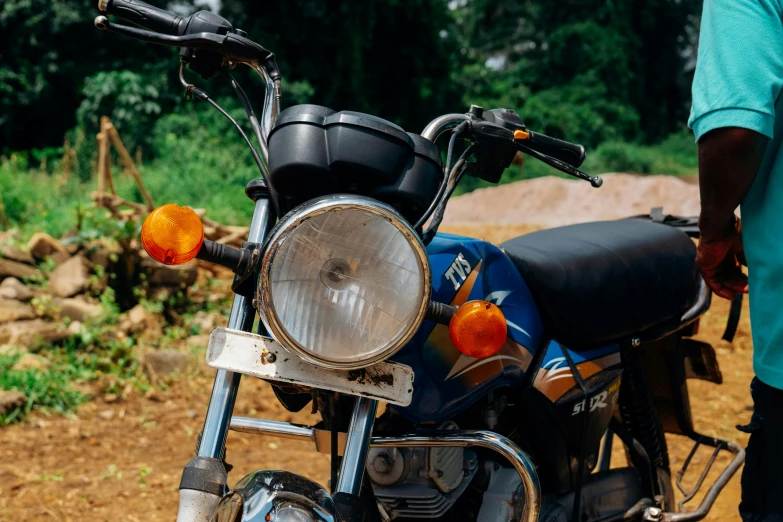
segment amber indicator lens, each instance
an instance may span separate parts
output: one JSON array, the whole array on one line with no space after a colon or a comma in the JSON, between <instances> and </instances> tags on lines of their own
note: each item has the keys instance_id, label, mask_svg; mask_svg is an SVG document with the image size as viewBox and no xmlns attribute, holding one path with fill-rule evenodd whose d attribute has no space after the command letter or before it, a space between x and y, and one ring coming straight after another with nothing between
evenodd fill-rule
<instances>
[{"instance_id":1,"label":"amber indicator lens","mask_svg":"<svg viewBox=\"0 0 783 522\"><path fill-rule=\"evenodd\" d=\"M485 358L496 354L504 345L507 334L507 326L505 318L501 310L495 305L486 301L470 301L459 307L452 317L449 326L449 332L452 341L459 351L465 355L477 358Z\"/></svg>"},{"instance_id":2,"label":"amber indicator lens","mask_svg":"<svg viewBox=\"0 0 783 522\"><path fill-rule=\"evenodd\" d=\"M194 259L200 250L204 239L204 232L201 220L197 214L190 208L173 204L167 204L156 209L145 219L141 232L141 239L143 247L150 256L157 261L169 265L179 265Z\"/></svg>"}]
</instances>

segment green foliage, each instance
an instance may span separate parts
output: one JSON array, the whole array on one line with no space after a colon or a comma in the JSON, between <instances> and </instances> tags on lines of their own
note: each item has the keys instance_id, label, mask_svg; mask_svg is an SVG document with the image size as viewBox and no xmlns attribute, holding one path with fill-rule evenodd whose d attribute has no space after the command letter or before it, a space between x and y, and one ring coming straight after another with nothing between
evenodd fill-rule
<instances>
[{"instance_id":1,"label":"green foliage","mask_svg":"<svg viewBox=\"0 0 783 522\"><path fill-rule=\"evenodd\" d=\"M207 208L211 218L226 223L238 223L249 218L252 213L252 202L244 195L244 187L249 180L259 176L256 166L246 145L230 122L211 107L202 104L189 106L178 112L170 114L160 119L152 129L152 140L155 152L161 159L142 169L142 175L150 193L155 195L156 204L175 202L197 208ZM245 119L244 110L230 99L218 99L222 106L239 122Z\"/></svg>"},{"instance_id":2,"label":"green foliage","mask_svg":"<svg viewBox=\"0 0 783 522\"><path fill-rule=\"evenodd\" d=\"M509 0L465 0L454 4L452 30L462 49L452 80L459 86L464 104L476 103L477 98L487 108L499 106L518 110L532 129L593 147L606 140L617 140L653 142L678 129L687 116L689 96L689 54L694 50L699 0L635 2L617 2L610 0L579 0L516 2Z\"/></svg>"},{"instance_id":3,"label":"green foliage","mask_svg":"<svg viewBox=\"0 0 783 522\"><path fill-rule=\"evenodd\" d=\"M671 135L657 145L643 146L616 141L610 141L602 144L596 149L594 154L588 156L583 168L591 172L624 172L642 174L698 175L697 147L691 134L687 132L680 132Z\"/></svg>"},{"instance_id":4,"label":"green foliage","mask_svg":"<svg viewBox=\"0 0 783 522\"><path fill-rule=\"evenodd\" d=\"M107 115L123 137L126 147L134 148L142 144L156 118L161 114L162 108L159 99L163 90L167 90L165 78L153 78L158 81L150 82L150 79L136 72L128 70L100 72L84 80L83 99L76 113L79 125L84 128L98 128L101 115Z\"/></svg>"},{"instance_id":5,"label":"green foliage","mask_svg":"<svg viewBox=\"0 0 783 522\"><path fill-rule=\"evenodd\" d=\"M81 0L3 0L0 4L0 118L0 151L61 146L64 134L76 124L75 112L82 100L82 87L85 79L99 72L128 69L145 76L145 83L159 85L167 75L171 86L176 76L177 51L166 47L133 43L127 39L95 30L92 21L98 13L94 2ZM96 132L91 128L87 134Z\"/></svg>"},{"instance_id":6,"label":"green foliage","mask_svg":"<svg viewBox=\"0 0 783 522\"><path fill-rule=\"evenodd\" d=\"M86 399L85 395L71 387L71 381L72 375L61 367L57 367L47 370L28 369L22 370L12 369L20 355L0 355L0 389L19 391L26 395L27 401L23 406L18 407L4 415L0 414L0 424L7 424L20 420L34 409L59 413L65 413L73 409Z\"/></svg>"},{"instance_id":7,"label":"green foliage","mask_svg":"<svg viewBox=\"0 0 783 522\"><path fill-rule=\"evenodd\" d=\"M529 127L545 134L581 144L590 149L607 140L620 140L638 134L638 115L632 106L612 101L611 97L606 97L605 85L597 81L586 81L583 85L581 79L570 84L541 91L528 98L522 109L522 114L527 115L526 123Z\"/></svg>"},{"instance_id":8,"label":"green foliage","mask_svg":"<svg viewBox=\"0 0 783 522\"><path fill-rule=\"evenodd\" d=\"M14 226L38 224L54 235L64 234L74 226L76 221L75 202L87 197L82 188L74 185L60 185L57 179L43 172L27 170L27 161L21 156L13 155L7 160L0 157L0 228L9 228Z\"/></svg>"},{"instance_id":9,"label":"green foliage","mask_svg":"<svg viewBox=\"0 0 783 522\"><path fill-rule=\"evenodd\" d=\"M395 122L410 130L419 130L436 115L461 109L459 95L448 80L452 69L456 43L448 34L450 21L447 0L377 0L324 2L320 0L291 0L283 2L253 2L238 0L223 0L220 14L245 31L256 41L275 52L284 80L293 81L307 80L313 89L312 102L339 110L347 109L368 112ZM285 102L289 103L288 94L284 92ZM445 38L441 36L441 31L448 31Z\"/></svg>"}]
</instances>

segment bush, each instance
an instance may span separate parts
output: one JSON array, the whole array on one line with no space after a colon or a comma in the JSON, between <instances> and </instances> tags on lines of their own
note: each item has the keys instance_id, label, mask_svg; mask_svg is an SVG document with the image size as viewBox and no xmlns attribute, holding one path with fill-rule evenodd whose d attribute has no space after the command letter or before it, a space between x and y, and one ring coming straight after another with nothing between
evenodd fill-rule
<instances>
[{"instance_id":1,"label":"bush","mask_svg":"<svg viewBox=\"0 0 783 522\"><path fill-rule=\"evenodd\" d=\"M583 168L596 172L623 172L643 174L651 174L655 163L654 152L648 148L622 142L612 141L601 145L596 150L595 155L591 155Z\"/></svg>"},{"instance_id":2,"label":"bush","mask_svg":"<svg viewBox=\"0 0 783 522\"><path fill-rule=\"evenodd\" d=\"M690 132L683 131L670 135L658 144L648 146L612 141L604 143L598 146L593 154L588 153L588 158L583 168L594 173L615 172L623 172L641 174L696 175L698 171L698 164L697 147Z\"/></svg>"}]
</instances>

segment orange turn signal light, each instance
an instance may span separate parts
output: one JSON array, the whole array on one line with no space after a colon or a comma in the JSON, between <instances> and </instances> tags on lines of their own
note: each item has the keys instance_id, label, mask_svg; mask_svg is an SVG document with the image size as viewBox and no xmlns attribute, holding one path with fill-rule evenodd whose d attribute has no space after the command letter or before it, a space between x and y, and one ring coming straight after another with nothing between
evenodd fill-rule
<instances>
[{"instance_id":1,"label":"orange turn signal light","mask_svg":"<svg viewBox=\"0 0 783 522\"><path fill-rule=\"evenodd\" d=\"M179 265L194 259L201 249L204 239L204 229L200 218L191 208L174 204L168 204L155 209L144 221L141 232L141 241L144 248L149 255L158 262L169 265Z\"/></svg>"},{"instance_id":2,"label":"orange turn signal light","mask_svg":"<svg viewBox=\"0 0 783 522\"><path fill-rule=\"evenodd\" d=\"M476 358L485 358L496 354L505 344L507 333L507 325L503 312L495 305L489 302L480 300L467 302L458 308L449 323L449 332L452 341L459 351L465 355Z\"/></svg>"}]
</instances>

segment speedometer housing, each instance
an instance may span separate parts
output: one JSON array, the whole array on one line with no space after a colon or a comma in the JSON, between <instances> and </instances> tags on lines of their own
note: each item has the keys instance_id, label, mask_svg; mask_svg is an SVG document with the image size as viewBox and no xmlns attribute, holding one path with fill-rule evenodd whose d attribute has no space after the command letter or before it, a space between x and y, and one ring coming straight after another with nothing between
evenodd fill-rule
<instances>
[{"instance_id":1,"label":"speedometer housing","mask_svg":"<svg viewBox=\"0 0 783 522\"><path fill-rule=\"evenodd\" d=\"M364 195L391 205L408 221L415 223L429 206L438 191L443 176L439 150L433 142L416 134L408 133L393 123L372 115L349 111L336 112L328 108L315 105L296 105L281 112L268 138L270 179L277 193L282 197L280 202L283 212L316 197L347 192Z\"/></svg>"},{"instance_id":2,"label":"speedometer housing","mask_svg":"<svg viewBox=\"0 0 783 522\"><path fill-rule=\"evenodd\" d=\"M369 198L350 195L333 195L314 199L294 209L273 229L264 251L258 291L259 311L270 333L286 348L307 361L327 368L350 369L362 368L389 357L407 343L419 327L425 315L431 290L431 274L425 248L411 226L391 207Z\"/></svg>"}]
</instances>

